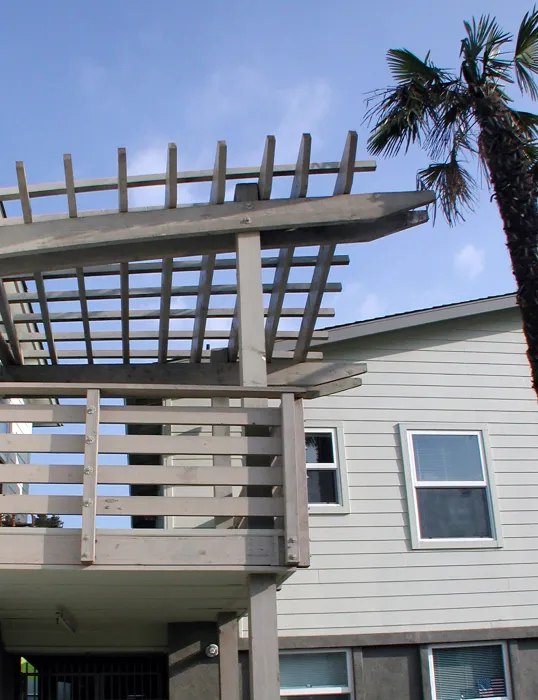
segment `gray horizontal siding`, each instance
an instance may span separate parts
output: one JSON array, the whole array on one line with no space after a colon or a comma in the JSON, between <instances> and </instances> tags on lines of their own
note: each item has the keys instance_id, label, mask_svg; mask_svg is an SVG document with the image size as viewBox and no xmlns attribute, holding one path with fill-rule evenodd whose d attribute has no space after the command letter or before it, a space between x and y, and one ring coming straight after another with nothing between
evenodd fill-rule
<instances>
[{"instance_id":1,"label":"gray horizontal siding","mask_svg":"<svg viewBox=\"0 0 538 700\"><path fill-rule=\"evenodd\" d=\"M279 598L279 624L282 635L355 634L377 632L481 628L485 626L536 625L538 618L538 406L531 385L518 311L506 312L376 336L332 348L325 356L367 362L368 370L359 389L306 403L306 419L318 422L343 421L351 514L310 516L312 560L311 570L298 572L284 585ZM398 423L485 424L488 428L504 546L499 549L469 550L411 550L401 450L397 430Z\"/></svg>"}]
</instances>

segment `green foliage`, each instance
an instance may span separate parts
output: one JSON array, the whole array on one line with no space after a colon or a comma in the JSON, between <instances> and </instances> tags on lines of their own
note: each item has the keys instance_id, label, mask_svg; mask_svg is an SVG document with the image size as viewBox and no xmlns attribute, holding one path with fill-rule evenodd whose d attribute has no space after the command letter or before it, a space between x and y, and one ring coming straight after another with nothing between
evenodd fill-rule
<instances>
[{"instance_id":1,"label":"green foliage","mask_svg":"<svg viewBox=\"0 0 538 700\"><path fill-rule=\"evenodd\" d=\"M47 515L41 514L36 516L35 515L34 527L47 528L63 528L63 522L58 515Z\"/></svg>"},{"instance_id":2,"label":"green foliage","mask_svg":"<svg viewBox=\"0 0 538 700\"><path fill-rule=\"evenodd\" d=\"M522 141L530 172L538 172L538 115L514 109L505 88L516 82L521 91L537 100L538 89L534 76L538 75L538 9L534 9L526 14L520 26L513 54L509 50L513 36L501 28L495 18L486 16L464 23L465 33L460 50L461 63L458 72L437 67L432 61L429 52L423 60L407 49L391 49L387 54L387 62L395 84L390 88L374 91L369 97L366 119L373 127L368 143L368 150L374 155L396 156L401 150L407 151L413 144L421 145L432 162L417 174L418 186L434 189L440 206L451 225L464 218L465 213L472 210L476 201L477 181L469 169L474 163L488 175L489 167L478 118L485 105L505 120Z\"/></svg>"}]
</instances>

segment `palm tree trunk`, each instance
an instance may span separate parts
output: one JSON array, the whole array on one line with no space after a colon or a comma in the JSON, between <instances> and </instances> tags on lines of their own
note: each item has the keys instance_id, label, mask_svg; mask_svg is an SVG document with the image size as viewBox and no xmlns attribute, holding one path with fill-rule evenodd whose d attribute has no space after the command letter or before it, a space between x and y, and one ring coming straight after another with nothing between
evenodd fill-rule
<instances>
[{"instance_id":1,"label":"palm tree trunk","mask_svg":"<svg viewBox=\"0 0 538 700\"><path fill-rule=\"evenodd\" d=\"M515 130L505 106L482 98L477 106L476 113L481 132L481 143L489 168L490 176L503 224L517 288L517 299L523 322L523 329L527 343L527 354L531 369L533 387L538 396L538 214L536 190L536 183L523 147L523 142Z\"/></svg>"}]
</instances>

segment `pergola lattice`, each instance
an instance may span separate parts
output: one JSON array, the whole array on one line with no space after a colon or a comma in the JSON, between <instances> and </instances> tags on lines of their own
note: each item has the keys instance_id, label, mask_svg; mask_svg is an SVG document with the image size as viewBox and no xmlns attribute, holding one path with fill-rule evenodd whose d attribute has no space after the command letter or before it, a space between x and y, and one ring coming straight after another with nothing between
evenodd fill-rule
<instances>
[{"instance_id":1,"label":"pergola lattice","mask_svg":"<svg viewBox=\"0 0 538 700\"><path fill-rule=\"evenodd\" d=\"M232 275L236 269L235 236L238 231L260 231L261 248L278 252L262 259L262 268L274 270L273 279L262 287L268 301L265 310L266 360L279 357L274 345L279 339L294 340L293 350L280 355L299 363L306 359L312 337L324 335L315 329L317 318L333 316L334 310L321 307L323 294L340 292L341 284L327 281L332 266L347 265L348 256L334 254L338 242L366 241L427 221L426 211L411 211L432 201L431 192L392 193L388 195L351 195L354 173L375 171L374 161L356 161L357 133L349 132L340 162L311 163L311 137L303 134L296 165L275 165L275 138L268 135L260 167L228 168L226 142L218 141L213 171L179 172L176 144L169 144L166 174L128 175L126 149L118 149L118 177L75 181L71 154L64 155L65 182L29 186L22 161L16 164L18 186L0 189L0 202L19 201L23 216L0 219L0 312L3 329L0 339L0 358L5 365L116 362L126 364L148 360L164 364L174 359L198 363L208 355L203 349L210 340L228 348L228 361L236 361L238 354L238 308L236 279L218 283L221 273ZM112 211L80 211L77 194L117 190L119 207ZM132 188L164 186L163 207L132 210L128 201ZM178 187L186 183L211 183L209 204L178 206ZM33 198L58 196L67 196L66 214L37 216L32 211ZM336 174L332 197L306 198L310 175ZM270 200L273 182L275 177L293 177L289 199ZM236 186L234 202L225 202L226 183L251 180ZM312 268L312 278L304 282L292 281L295 270ZM297 246L319 245L317 256L296 253ZM285 329L282 319L298 319L298 330ZM199 273L198 283L181 283L188 273ZM149 274L155 277L148 286L140 286L137 281ZM285 305L290 296L303 298L304 304ZM178 298L196 301L182 309L176 305ZM111 329L96 329L99 322L111 322ZM222 326L215 330L213 320L222 320ZM145 308L135 308L141 299Z\"/></svg>"}]
</instances>

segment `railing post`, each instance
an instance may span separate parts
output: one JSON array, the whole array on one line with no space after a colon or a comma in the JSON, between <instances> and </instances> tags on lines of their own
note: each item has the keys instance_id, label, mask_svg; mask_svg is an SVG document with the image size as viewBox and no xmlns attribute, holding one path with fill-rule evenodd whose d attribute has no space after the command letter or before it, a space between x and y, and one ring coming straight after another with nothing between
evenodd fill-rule
<instances>
[{"instance_id":1,"label":"railing post","mask_svg":"<svg viewBox=\"0 0 538 700\"><path fill-rule=\"evenodd\" d=\"M93 563L95 559L96 533L96 511L98 468L99 438L100 404L100 391L96 389L90 389L87 393L83 478L81 548L81 562L86 563Z\"/></svg>"},{"instance_id":2,"label":"railing post","mask_svg":"<svg viewBox=\"0 0 538 700\"><path fill-rule=\"evenodd\" d=\"M285 553L286 565L297 566L299 562L299 516L298 485L296 464L297 456L295 424L296 420L294 398L293 394L286 393L281 395L281 425L284 510Z\"/></svg>"},{"instance_id":3,"label":"railing post","mask_svg":"<svg viewBox=\"0 0 538 700\"><path fill-rule=\"evenodd\" d=\"M305 437L303 403L302 399L294 398L294 410L295 418L294 422L296 455L295 466L295 472L297 483L298 528L299 544L299 557L298 566L302 568L310 567L309 511L308 508L308 493L306 459L305 446Z\"/></svg>"}]
</instances>

